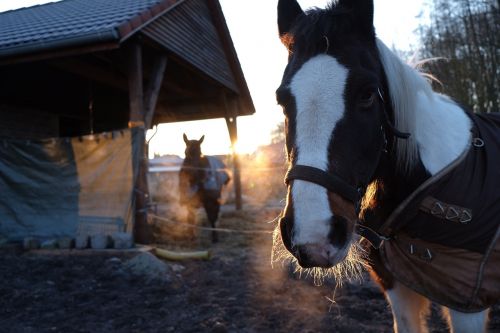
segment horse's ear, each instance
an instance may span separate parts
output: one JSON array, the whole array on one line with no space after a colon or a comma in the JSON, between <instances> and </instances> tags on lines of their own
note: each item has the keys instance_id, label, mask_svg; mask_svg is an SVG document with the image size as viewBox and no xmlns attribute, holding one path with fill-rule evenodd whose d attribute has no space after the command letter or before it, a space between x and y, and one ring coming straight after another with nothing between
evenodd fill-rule
<instances>
[{"instance_id":1,"label":"horse's ear","mask_svg":"<svg viewBox=\"0 0 500 333\"><path fill-rule=\"evenodd\" d=\"M189 141L185 133L183 133L183 139L186 144L188 144Z\"/></svg>"},{"instance_id":2,"label":"horse's ear","mask_svg":"<svg viewBox=\"0 0 500 333\"><path fill-rule=\"evenodd\" d=\"M374 12L374 5L373 0L339 0L338 4L343 7L352 9L352 14L354 17L358 27L361 28L363 33L368 34L372 37L375 33L373 24Z\"/></svg>"},{"instance_id":3,"label":"horse's ear","mask_svg":"<svg viewBox=\"0 0 500 333\"><path fill-rule=\"evenodd\" d=\"M289 33L292 26L297 17L303 13L302 9L296 0L279 0L278 5L278 23L279 35L281 39L288 33Z\"/></svg>"},{"instance_id":4,"label":"horse's ear","mask_svg":"<svg viewBox=\"0 0 500 333\"><path fill-rule=\"evenodd\" d=\"M205 136L205 135L202 135L202 136L198 141L200 145L203 141Z\"/></svg>"}]
</instances>

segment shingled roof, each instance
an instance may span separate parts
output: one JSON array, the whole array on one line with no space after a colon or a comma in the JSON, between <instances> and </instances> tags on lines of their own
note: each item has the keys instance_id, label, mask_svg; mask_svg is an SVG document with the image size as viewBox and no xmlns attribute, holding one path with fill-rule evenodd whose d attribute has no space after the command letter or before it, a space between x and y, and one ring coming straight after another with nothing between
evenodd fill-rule
<instances>
[{"instance_id":1,"label":"shingled roof","mask_svg":"<svg viewBox=\"0 0 500 333\"><path fill-rule=\"evenodd\" d=\"M0 13L0 57L4 57L48 50L82 45L99 42L122 42L143 26L175 6L180 0L67 0Z\"/></svg>"},{"instance_id":2,"label":"shingled roof","mask_svg":"<svg viewBox=\"0 0 500 333\"><path fill-rule=\"evenodd\" d=\"M45 77L55 78L65 73L123 91L128 91L127 77L130 64L123 59L129 59L132 45L140 45L144 81L148 82L155 69L155 61L160 55L168 58L168 65L161 84L153 123L226 117L227 105L235 105L237 116L254 114L255 110L220 4L218 0L64 0L0 13L0 76L12 80L20 76L25 69L32 75L36 72L40 80ZM32 92L40 91L37 87Z\"/></svg>"}]
</instances>

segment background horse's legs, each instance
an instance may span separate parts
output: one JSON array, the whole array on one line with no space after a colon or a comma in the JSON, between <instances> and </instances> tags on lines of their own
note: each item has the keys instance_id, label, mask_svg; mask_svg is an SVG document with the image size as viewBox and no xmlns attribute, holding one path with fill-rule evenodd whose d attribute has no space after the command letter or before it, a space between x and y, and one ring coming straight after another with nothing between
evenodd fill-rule
<instances>
[{"instance_id":1,"label":"background horse's legs","mask_svg":"<svg viewBox=\"0 0 500 333\"><path fill-rule=\"evenodd\" d=\"M394 319L394 331L397 333L427 333L426 318L429 312L430 307L430 303L428 299L395 281L393 289L386 290L386 295L391 307Z\"/></svg>"},{"instance_id":2,"label":"background horse's legs","mask_svg":"<svg viewBox=\"0 0 500 333\"><path fill-rule=\"evenodd\" d=\"M217 221L220 209L220 203L218 199L216 198L206 198L203 203L207 216L212 228L216 228L216 221ZM212 242L215 242L214 243L218 241L218 237L217 233L214 229L212 232Z\"/></svg>"},{"instance_id":3,"label":"background horse's legs","mask_svg":"<svg viewBox=\"0 0 500 333\"><path fill-rule=\"evenodd\" d=\"M452 333L478 333L485 332L488 318L489 309L476 313L464 313L443 307L443 313L447 320Z\"/></svg>"},{"instance_id":4,"label":"background horse's legs","mask_svg":"<svg viewBox=\"0 0 500 333\"><path fill-rule=\"evenodd\" d=\"M197 208L192 206L188 206L187 209L187 218L186 220L187 224L192 225L196 225L196 216ZM189 238L194 239L196 234L196 231L194 227L188 227L186 233L189 237Z\"/></svg>"}]
</instances>

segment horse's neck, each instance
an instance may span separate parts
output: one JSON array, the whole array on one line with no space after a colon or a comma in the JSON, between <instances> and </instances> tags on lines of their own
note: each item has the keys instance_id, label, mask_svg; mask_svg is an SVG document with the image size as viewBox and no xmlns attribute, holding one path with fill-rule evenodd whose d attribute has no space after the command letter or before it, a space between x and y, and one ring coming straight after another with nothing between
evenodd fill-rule
<instances>
[{"instance_id":1,"label":"horse's neck","mask_svg":"<svg viewBox=\"0 0 500 333\"><path fill-rule=\"evenodd\" d=\"M458 157L463 151L467 149L470 142L470 132L472 124L470 119L461 107L444 96L435 93L432 97L421 93L417 100L418 104L415 110L415 123L413 136L418 152L418 157L429 174L434 175Z\"/></svg>"},{"instance_id":2,"label":"horse's neck","mask_svg":"<svg viewBox=\"0 0 500 333\"><path fill-rule=\"evenodd\" d=\"M200 183L204 181L207 165L208 167L208 162L207 158L203 155L199 156L193 157L186 157L181 167L181 175L186 178L191 185L195 185Z\"/></svg>"},{"instance_id":3,"label":"horse's neck","mask_svg":"<svg viewBox=\"0 0 500 333\"><path fill-rule=\"evenodd\" d=\"M411 162L411 168L403 170L398 164L398 156L390 155L384 155L377 170L377 191L375 200L376 204L371 209L372 216L375 220L375 225L383 222L394 209L426 180L441 170L462 154L468 147L470 143L470 131L472 124L470 119L460 107L446 98L437 94L431 97L423 94L418 99L419 104L415 109L415 125L411 132L411 136L417 150L416 160Z\"/></svg>"},{"instance_id":4,"label":"horse's neck","mask_svg":"<svg viewBox=\"0 0 500 333\"><path fill-rule=\"evenodd\" d=\"M206 168L207 164L208 166L208 162L207 158L203 155L199 155L201 156L188 157L184 160L184 164L189 167L194 168Z\"/></svg>"}]
</instances>

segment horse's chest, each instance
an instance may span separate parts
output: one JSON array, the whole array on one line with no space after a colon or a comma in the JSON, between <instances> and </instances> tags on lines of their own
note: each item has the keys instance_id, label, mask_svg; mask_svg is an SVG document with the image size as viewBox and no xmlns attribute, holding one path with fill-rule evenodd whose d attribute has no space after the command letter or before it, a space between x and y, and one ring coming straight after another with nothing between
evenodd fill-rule
<instances>
[{"instance_id":1,"label":"horse's chest","mask_svg":"<svg viewBox=\"0 0 500 333\"><path fill-rule=\"evenodd\" d=\"M431 179L413 193L411 197L388 220L380 232L393 234L392 240L385 243L381 250L382 257L385 265L399 281L418 292L439 303L461 311L469 312L483 310L500 299L500 116L486 120L475 118L476 128L475 137L482 140L474 140L469 152L459 161Z\"/></svg>"}]
</instances>

